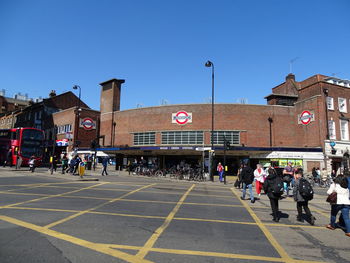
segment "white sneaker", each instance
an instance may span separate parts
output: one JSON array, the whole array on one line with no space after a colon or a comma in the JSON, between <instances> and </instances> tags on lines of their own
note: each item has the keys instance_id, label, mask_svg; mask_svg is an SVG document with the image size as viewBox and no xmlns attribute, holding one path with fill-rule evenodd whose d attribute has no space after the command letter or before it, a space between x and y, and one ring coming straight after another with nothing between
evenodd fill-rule
<instances>
[{"instance_id":1,"label":"white sneaker","mask_svg":"<svg viewBox=\"0 0 350 263\"><path fill-rule=\"evenodd\" d=\"M261 195L262 194L258 194L259 198Z\"/></svg>"}]
</instances>

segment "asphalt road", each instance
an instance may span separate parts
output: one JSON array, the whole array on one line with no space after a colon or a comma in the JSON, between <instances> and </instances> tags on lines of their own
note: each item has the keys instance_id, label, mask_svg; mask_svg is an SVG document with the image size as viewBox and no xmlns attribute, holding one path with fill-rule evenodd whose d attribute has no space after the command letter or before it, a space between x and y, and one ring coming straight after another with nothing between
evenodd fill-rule
<instances>
[{"instance_id":1,"label":"asphalt road","mask_svg":"<svg viewBox=\"0 0 350 263\"><path fill-rule=\"evenodd\" d=\"M324 226L329 221L329 207L325 200L325 189L316 189L317 194L310 206L317 219L315 226L297 222L295 204L291 197L280 201L280 208L282 217L279 223L272 222L268 199L264 195L253 204L246 200L240 200L240 190L233 188L233 184L224 185L214 182L198 183L130 176L123 173L110 172L110 176L102 177L92 172L86 178L91 181L80 181L78 177L56 173L52 176L44 169L39 169L33 174L26 171L14 171L8 168L0 168L0 263L35 262L107 262L270 262L350 262L350 240L341 230L329 231Z\"/></svg>"}]
</instances>

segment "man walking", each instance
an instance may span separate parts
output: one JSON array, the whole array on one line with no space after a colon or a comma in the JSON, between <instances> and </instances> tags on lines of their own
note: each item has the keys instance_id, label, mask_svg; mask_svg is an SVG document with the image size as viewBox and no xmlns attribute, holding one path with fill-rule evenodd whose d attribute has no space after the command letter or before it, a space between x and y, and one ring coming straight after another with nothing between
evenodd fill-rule
<instances>
[{"instance_id":1,"label":"man walking","mask_svg":"<svg viewBox=\"0 0 350 263\"><path fill-rule=\"evenodd\" d=\"M243 200L245 199L246 191L247 187L249 190L251 202L252 203L256 202L255 201L255 200L252 188L252 184L254 180L254 173L252 168L251 168L245 163L243 166L241 174L243 185L242 197L240 198Z\"/></svg>"},{"instance_id":2,"label":"man walking","mask_svg":"<svg viewBox=\"0 0 350 263\"><path fill-rule=\"evenodd\" d=\"M108 162L108 158L103 158L102 161L103 168L102 172L102 176L107 175L108 175L107 170Z\"/></svg>"},{"instance_id":3,"label":"man walking","mask_svg":"<svg viewBox=\"0 0 350 263\"><path fill-rule=\"evenodd\" d=\"M312 186L306 181L307 180L301 177L303 176L303 171L300 167L295 173L295 184L293 188L293 192L294 200L296 201L297 205L297 209L298 213L297 217L297 221L302 222L303 222L302 213L302 208L304 208L304 210L307 216L308 220L311 225L314 225L315 221L315 217L312 215L310 210L308 206L308 201L312 199L313 195L313 191L305 191L301 192L302 188L303 188L307 189L306 190ZM307 194L308 192L312 192L308 195ZM304 184L303 180L305 180L306 182Z\"/></svg>"}]
</instances>

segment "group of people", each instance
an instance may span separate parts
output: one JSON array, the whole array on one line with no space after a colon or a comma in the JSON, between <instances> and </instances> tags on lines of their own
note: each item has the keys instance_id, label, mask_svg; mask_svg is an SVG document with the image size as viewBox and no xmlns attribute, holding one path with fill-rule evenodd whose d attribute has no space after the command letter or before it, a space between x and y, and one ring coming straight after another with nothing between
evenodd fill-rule
<instances>
[{"instance_id":1,"label":"group of people","mask_svg":"<svg viewBox=\"0 0 350 263\"><path fill-rule=\"evenodd\" d=\"M84 161L77 153L73 158L69 159L68 159L66 154L65 153L61 159L62 167L62 174L66 173L70 173L74 175L77 175L79 166L81 162L86 162L85 159L87 158L84 158ZM102 174L100 175L105 176L103 175L108 175L107 169L108 163L108 158L103 158L102 161L102 167L103 165Z\"/></svg>"},{"instance_id":2,"label":"group of people","mask_svg":"<svg viewBox=\"0 0 350 263\"><path fill-rule=\"evenodd\" d=\"M249 190L251 203L255 203L255 198L253 192L253 183L255 182L256 193L260 197L262 188L269 199L272 211L273 221L279 222L280 218L279 205L279 201L282 197L285 191L288 198L289 194L289 189L293 191L294 202L296 202L297 216L296 220L300 222L304 221L302 214L303 210L306 212L306 220L313 226L316 219L312 214L308 206L309 201L313 199L314 192L309 181L303 177L303 168L293 168L291 161L287 165L283 170L282 174L278 175L276 170L271 166L264 170L261 164L258 164L256 169L254 170L245 163L243 163L239 172L239 183L238 188L242 182L242 194L241 199L245 200L247 188ZM345 235L350 236L350 221L349 217L350 203L350 173L347 177L340 173L334 180L327 192L328 195L335 193L337 194L336 202L331 204L331 210L330 223L326 227L332 230L337 228L341 228L345 231ZM335 223L338 212L341 211L339 222Z\"/></svg>"}]
</instances>

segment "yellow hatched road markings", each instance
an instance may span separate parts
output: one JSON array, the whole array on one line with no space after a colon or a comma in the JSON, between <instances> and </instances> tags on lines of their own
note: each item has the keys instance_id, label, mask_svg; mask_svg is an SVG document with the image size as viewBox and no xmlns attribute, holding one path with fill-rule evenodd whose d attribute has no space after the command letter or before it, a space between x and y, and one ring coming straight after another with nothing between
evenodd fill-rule
<instances>
[{"instance_id":1,"label":"yellow hatched road markings","mask_svg":"<svg viewBox=\"0 0 350 263\"><path fill-rule=\"evenodd\" d=\"M238 259L258 261L284 262L288 262L281 258L261 256L248 255L244 254L238 254L224 253L207 251L185 250L176 249L158 248L153 248L153 247L149 249L149 252L156 252L170 254L186 255L199 256L212 257L223 258ZM124 245L110 244L102 244L109 247L118 249L135 250L139 250L143 247L135 246ZM300 260L292 259L294 260L287 263L326 263L324 262L316 261Z\"/></svg>"},{"instance_id":2,"label":"yellow hatched road markings","mask_svg":"<svg viewBox=\"0 0 350 263\"><path fill-rule=\"evenodd\" d=\"M142 190L143 189L156 185L156 183L148 185L147 185L132 191L120 197L110 200L95 207L82 211L57 221L52 223L45 226L45 228L50 228L57 225L68 221L72 219L87 213L102 207L106 205L117 201L123 198Z\"/></svg>"},{"instance_id":3,"label":"yellow hatched road markings","mask_svg":"<svg viewBox=\"0 0 350 263\"><path fill-rule=\"evenodd\" d=\"M193 184L180 199L174 208L169 214L162 225L158 228L155 232L148 240L143 247L138 253L137 256L141 258L144 258L148 253L150 248L152 248L159 237L169 225L175 216L175 215L186 198L189 194L191 190L195 187L195 184Z\"/></svg>"},{"instance_id":4,"label":"yellow hatched road markings","mask_svg":"<svg viewBox=\"0 0 350 263\"><path fill-rule=\"evenodd\" d=\"M13 218L5 216L0 216L0 220L23 227L24 227L43 234L62 240L105 254L113 257L122 259L128 262L133 262L137 263L142 262L147 263L151 261L140 258L126 253L116 249L140 250L144 247L112 244L105 244L95 243L91 242L52 230L29 223ZM224 253L205 251L183 250L172 249L156 248L151 247L147 250L150 252L156 252L169 254L188 255L225 258L238 259L242 259L258 261L285 262L292 263L290 262L300 263L325 263L323 262L316 261L298 260L293 259L290 261L288 261L282 258L270 257L258 256L239 254Z\"/></svg>"},{"instance_id":5,"label":"yellow hatched road markings","mask_svg":"<svg viewBox=\"0 0 350 263\"><path fill-rule=\"evenodd\" d=\"M240 199L240 195L236 192L234 188L231 188L232 193L236 196L238 200L240 200L257 224L259 228L260 228L271 244L276 250L284 261L285 262L294 262L293 260L287 253L284 249L277 241L270 232L267 228L246 202L245 202Z\"/></svg>"},{"instance_id":6,"label":"yellow hatched road markings","mask_svg":"<svg viewBox=\"0 0 350 263\"><path fill-rule=\"evenodd\" d=\"M258 224L254 222L234 221L230 220L204 219L206 218L186 218L174 217L173 220L184 221L192 221L207 222L220 223L233 224L254 225ZM161 219L166 219L166 217L164 216L141 215L135 214L126 214L122 213L106 212L90 211L86 214L109 215L113 216L132 217L140 218ZM21 207L10 207L6 209L19 210L23 210L42 211L63 212L76 213L83 212L78 210L58 209L43 208ZM328 231L325 227L321 226L301 225L282 224L268 223L263 223L264 225L274 227L284 227L301 228L322 229Z\"/></svg>"},{"instance_id":7,"label":"yellow hatched road markings","mask_svg":"<svg viewBox=\"0 0 350 263\"><path fill-rule=\"evenodd\" d=\"M94 185L87 187L72 191L60 194L54 195L45 196L40 198L34 199L29 200L21 202L8 205L2 206L0 206L0 209L5 208L7 208L15 206L37 201L44 200L49 198L58 197L68 194L79 192L88 189L90 189L97 186L105 184L108 184L108 182L103 182L105 183L102 183Z\"/></svg>"},{"instance_id":8,"label":"yellow hatched road markings","mask_svg":"<svg viewBox=\"0 0 350 263\"><path fill-rule=\"evenodd\" d=\"M327 218L330 218L330 210L328 211L322 210L318 208L317 208L311 203L309 203L309 207L311 211L315 212ZM260 206L254 205L254 206L250 208L254 209L256 208L265 209L271 209L270 207L266 206ZM281 210L290 211L296 211L296 208L286 208L280 207ZM282 202L283 204L283 201Z\"/></svg>"},{"instance_id":9,"label":"yellow hatched road markings","mask_svg":"<svg viewBox=\"0 0 350 263\"><path fill-rule=\"evenodd\" d=\"M62 240L96 251L117 258L133 263L149 263L153 261L142 259L137 257L104 245L99 244L91 242L65 234L52 230L42 227L13 218L5 216L0 216L0 220L2 220L19 226L24 227L43 234Z\"/></svg>"}]
</instances>

